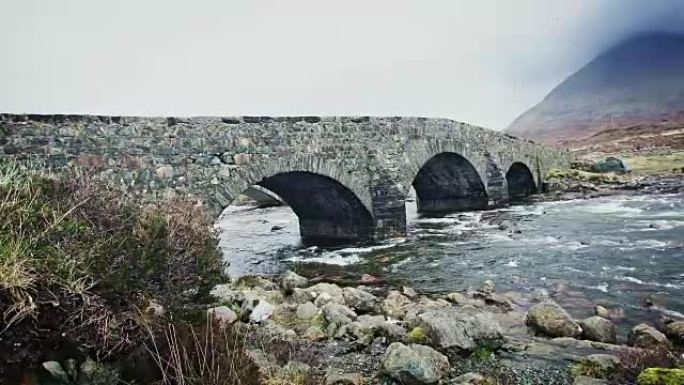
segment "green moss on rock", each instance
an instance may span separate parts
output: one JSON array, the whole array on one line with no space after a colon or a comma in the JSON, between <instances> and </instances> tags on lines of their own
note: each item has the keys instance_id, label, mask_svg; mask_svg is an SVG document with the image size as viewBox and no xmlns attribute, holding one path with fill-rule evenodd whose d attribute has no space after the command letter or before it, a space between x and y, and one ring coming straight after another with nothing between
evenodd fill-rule
<instances>
[{"instance_id":1,"label":"green moss on rock","mask_svg":"<svg viewBox=\"0 0 684 385\"><path fill-rule=\"evenodd\" d=\"M422 327L415 327L409 332L407 336L408 342L413 343L422 344L427 342L428 341L428 337L425 331Z\"/></svg>"},{"instance_id":2,"label":"green moss on rock","mask_svg":"<svg viewBox=\"0 0 684 385\"><path fill-rule=\"evenodd\" d=\"M680 385L684 384L684 369L649 368L643 371L638 377L637 381L639 385Z\"/></svg>"}]
</instances>

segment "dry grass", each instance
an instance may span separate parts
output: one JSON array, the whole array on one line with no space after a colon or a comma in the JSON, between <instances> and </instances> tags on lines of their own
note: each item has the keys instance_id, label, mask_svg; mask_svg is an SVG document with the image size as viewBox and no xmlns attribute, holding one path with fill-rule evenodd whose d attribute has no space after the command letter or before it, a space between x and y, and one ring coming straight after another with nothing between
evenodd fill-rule
<instances>
[{"instance_id":1,"label":"dry grass","mask_svg":"<svg viewBox=\"0 0 684 385\"><path fill-rule=\"evenodd\" d=\"M214 284L224 281L224 265L211 224L194 204L181 201L166 202L158 206L141 210L139 205L121 192L94 178L76 171L59 176L41 175L24 172L13 165L0 164L0 295L0 376L3 365L15 363L28 364L40 360L46 351L67 348L93 355L98 358L106 358L139 344L143 331L139 329L135 307L144 307L150 298L165 306L168 315L174 319L195 317L203 312L202 305Z\"/></svg>"},{"instance_id":2,"label":"dry grass","mask_svg":"<svg viewBox=\"0 0 684 385\"><path fill-rule=\"evenodd\" d=\"M148 349L159 369L161 376L160 385L259 385L258 371L246 353L244 338L237 333L233 328L221 328L209 318L203 327L188 325L177 326L168 324L161 333L148 328L150 342Z\"/></svg>"}]
</instances>

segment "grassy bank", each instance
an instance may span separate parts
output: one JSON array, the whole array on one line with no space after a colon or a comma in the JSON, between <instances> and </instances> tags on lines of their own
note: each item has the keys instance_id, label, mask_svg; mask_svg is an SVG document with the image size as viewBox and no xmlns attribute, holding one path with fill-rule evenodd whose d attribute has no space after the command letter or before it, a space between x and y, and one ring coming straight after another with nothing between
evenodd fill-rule
<instances>
[{"instance_id":1,"label":"grassy bank","mask_svg":"<svg viewBox=\"0 0 684 385\"><path fill-rule=\"evenodd\" d=\"M96 360L109 360L138 348L150 332L141 327L146 311L153 310L167 320L193 319L205 313L201 304L208 300L208 292L217 283L225 281L223 262L211 224L192 203L176 200L144 208L120 192L93 178L75 171L58 176L40 175L22 171L12 164L2 163L0 167L0 304L0 379L10 370L61 357L90 357Z\"/></svg>"}]
</instances>

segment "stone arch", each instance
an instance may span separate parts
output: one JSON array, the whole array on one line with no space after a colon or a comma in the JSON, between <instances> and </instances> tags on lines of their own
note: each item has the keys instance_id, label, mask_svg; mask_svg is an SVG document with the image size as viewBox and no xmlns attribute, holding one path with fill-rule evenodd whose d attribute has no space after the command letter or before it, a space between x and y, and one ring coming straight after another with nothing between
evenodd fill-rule
<instances>
[{"instance_id":1,"label":"stone arch","mask_svg":"<svg viewBox=\"0 0 684 385\"><path fill-rule=\"evenodd\" d=\"M303 156L281 158L276 160L265 157L253 157L222 182L222 188L218 191L221 198L219 213L228 206L233 199L253 185L257 185L272 192L284 200L292 209L299 218L300 234L304 243L314 245L326 245L364 242L374 238L374 220L369 204L369 194L360 181L351 179L344 169L318 157Z\"/></svg>"},{"instance_id":2,"label":"stone arch","mask_svg":"<svg viewBox=\"0 0 684 385\"><path fill-rule=\"evenodd\" d=\"M454 152L442 152L433 156L422 165L414 177L412 184L416 191L418 211L424 213L435 213L484 209L488 207L488 197L485 182L476 168L466 157Z\"/></svg>"},{"instance_id":3,"label":"stone arch","mask_svg":"<svg viewBox=\"0 0 684 385\"><path fill-rule=\"evenodd\" d=\"M514 162L507 170L506 177L509 199L513 200L525 197L536 192L537 192L537 185L535 181L534 175L528 166L522 162Z\"/></svg>"}]
</instances>

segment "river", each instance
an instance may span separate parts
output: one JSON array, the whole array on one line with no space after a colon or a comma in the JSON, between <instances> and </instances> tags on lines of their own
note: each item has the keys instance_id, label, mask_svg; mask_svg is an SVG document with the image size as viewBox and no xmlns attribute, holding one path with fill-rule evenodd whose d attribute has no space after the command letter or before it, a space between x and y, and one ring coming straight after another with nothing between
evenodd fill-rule
<instances>
[{"instance_id":1,"label":"river","mask_svg":"<svg viewBox=\"0 0 684 385\"><path fill-rule=\"evenodd\" d=\"M557 298L576 318L591 315L594 304L623 307L627 316L621 323L627 326L643 320L653 320L664 313L677 317L684 313L684 194L668 194L621 195L591 199L523 204L495 210L459 213L439 218L424 218L416 213L415 203L407 203L408 233L407 238L391 240L371 247L354 247L335 250L302 247L299 241L297 218L288 207L256 208L249 206L229 207L219 221L221 245L233 276L249 274L274 274L293 268L305 275L359 276L368 273L393 283L409 285L424 292L442 293L477 288L486 278L496 282L498 290L545 294L564 286L564 294ZM664 309L647 309L641 304L649 295Z\"/></svg>"}]
</instances>

